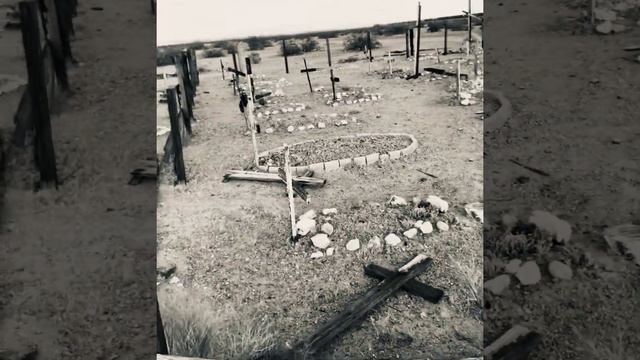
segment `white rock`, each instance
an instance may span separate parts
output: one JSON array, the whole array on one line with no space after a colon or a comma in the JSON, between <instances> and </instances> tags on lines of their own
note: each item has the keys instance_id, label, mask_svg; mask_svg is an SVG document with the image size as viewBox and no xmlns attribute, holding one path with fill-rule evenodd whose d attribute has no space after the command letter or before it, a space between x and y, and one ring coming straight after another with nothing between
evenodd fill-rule
<instances>
[{"instance_id":1,"label":"white rock","mask_svg":"<svg viewBox=\"0 0 640 360\"><path fill-rule=\"evenodd\" d=\"M563 280L569 280L572 278L573 274L571 267L559 261L553 261L549 264L548 269L551 275L555 278Z\"/></svg>"},{"instance_id":2,"label":"white rock","mask_svg":"<svg viewBox=\"0 0 640 360\"><path fill-rule=\"evenodd\" d=\"M307 129L312 130L310 129L315 129L315 125L312 124L308 124L307 127Z\"/></svg>"},{"instance_id":3,"label":"white rock","mask_svg":"<svg viewBox=\"0 0 640 360\"><path fill-rule=\"evenodd\" d=\"M329 247L328 249L327 247L326 254L328 256L332 256L334 253L335 249L333 247Z\"/></svg>"},{"instance_id":4,"label":"white rock","mask_svg":"<svg viewBox=\"0 0 640 360\"><path fill-rule=\"evenodd\" d=\"M289 126L287 129L287 131L291 133L292 132L296 129L295 128L294 126Z\"/></svg>"},{"instance_id":5,"label":"white rock","mask_svg":"<svg viewBox=\"0 0 640 360\"><path fill-rule=\"evenodd\" d=\"M386 244L390 246L395 246L399 245L402 241L398 236L392 233L386 236L385 239Z\"/></svg>"},{"instance_id":6,"label":"white rock","mask_svg":"<svg viewBox=\"0 0 640 360\"><path fill-rule=\"evenodd\" d=\"M299 131L303 131L307 129L306 128L305 126L299 126L298 129Z\"/></svg>"},{"instance_id":7,"label":"white rock","mask_svg":"<svg viewBox=\"0 0 640 360\"><path fill-rule=\"evenodd\" d=\"M433 232L433 227L431 223L427 221L428 222L424 222L419 228L420 231L424 234L429 234Z\"/></svg>"},{"instance_id":8,"label":"white rock","mask_svg":"<svg viewBox=\"0 0 640 360\"><path fill-rule=\"evenodd\" d=\"M613 33L613 25L611 21L604 21L596 26L596 32L600 33L601 34L610 34L612 31Z\"/></svg>"},{"instance_id":9,"label":"white rock","mask_svg":"<svg viewBox=\"0 0 640 360\"><path fill-rule=\"evenodd\" d=\"M268 128L264 131L268 134L270 134L274 133L274 129L270 127L271 128Z\"/></svg>"},{"instance_id":10,"label":"white rock","mask_svg":"<svg viewBox=\"0 0 640 360\"><path fill-rule=\"evenodd\" d=\"M316 226L316 222L314 219L304 218L300 218L298 222L296 224L296 228L299 235L304 236L310 233L314 233L315 231Z\"/></svg>"},{"instance_id":11,"label":"white rock","mask_svg":"<svg viewBox=\"0 0 640 360\"><path fill-rule=\"evenodd\" d=\"M511 281L509 275L504 274L496 277L484 283L484 288L495 295L500 295L505 289L509 287Z\"/></svg>"},{"instance_id":12,"label":"white rock","mask_svg":"<svg viewBox=\"0 0 640 360\"><path fill-rule=\"evenodd\" d=\"M359 249L360 247L360 243L359 239L351 239L346 245L346 249L349 251L355 251Z\"/></svg>"},{"instance_id":13,"label":"white rock","mask_svg":"<svg viewBox=\"0 0 640 360\"><path fill-rule=\"evenodd\" d=\"M317 126L319 129L323 129L326 128L326 124L323 122L319 122Z\"/></svg>"},{"instance_id":14,"label":"white rock","mask_svg":"<svg viewBox=\"0 0 640 360\"><path fill-rule=\"evenodd\" d=\"M257 116L258 118L262 118L263 114L262 113L258 113Z\"/></svg>"},{"instance_id":15,"label":"white rock","mask_svg":"<svg viewBox=\"0 0 640 360\"><path fill-rule=\"evenodd\" d=\"M551 235L555 238L555 240L561 243L566 243L570 240L572 231L571 226L568 222L560 219L551 213L544 211L537 210L533 211L529 219L530 223L535 225L538 229Z\"/></svg>"},{"instance_id":16,"label":"white rock","mask_svg":"<svg viewBox=\"0 0 640 360\"><path fill-rule=\"evenodd\" d=\"M399 196L393 195L389 201L389 205L390 204L394 206L404 206L408 204L406 200L406 199L403 198Z\"/></svg>"},{"instance_id":17,"label":"white rock","mask_svg":"<svg viewBox=\"0 0 640 360\"><path fill-rule=\"evenodd\" d=\"M465 106L469 106L470 104L470 103L469 99L461 99L460 102L461 105Z\"/></svg>"},{"instance_id":18,"label":"white rock","mask_svg":"<svg viewBox=\"0 0 640 360\"><path fill-rule=\"evenodd\" d=\"M292 108L287 108L287 111L290 112L294 112L294 109Z\"/></svg>"},{"instance_id":19,"label":"white rock","mask_svg":"<svg viewBox=\"0 0 640 360\"><path fill-rule=\"evenodd\" d=\"M334 228L330 223L324 223L321 227L321 231L326 234L329 235L333 234Z\"/></svg>"},{"instance_id":20,"label":"white rock","mask_svg":"<svg viewBox=\"0 0 640 360\"><path fill-rule=\"evenodd\" d=\"M419 220L415 222L414 227L419 229L424 223L424 221L423 220Z\"/></svg>"},{"instance_id":21,"label":"white rock","mask_svg":"<svg viewBox=\"0 0 640 360\"><path fill-rule=\"evenodd\" d=\"M445 212L448 211L449 206L447 202L444 200L436 196L432 195L431 195L427 197L426 202L428 203L433 207L437 209L441 212Z\"/></svg>"},{"instance_id":22,"label":"white rock","mask_svg":"<svg viewBox=\"0 0 640 360\"><path fill-rule=\"evenodd\" d=\"M520 268L515 275L518 279L522 285L533 285L538 283L541 279L541 273L539 268L535 261L528 261L523 264Z\"/></svg>"},{"instance_id":23,"label":"white rock","mask_svg":"<svg viewBox=\"0 0 640 360\"><path fill-rule=\"evenodd\" d=\"M311 259L315 259L323 257L324 255L322 251L319 251L312 253L310 256Z\"/></svg>"},{"instance_id":24,"label":"white rock","mask_svg":"<svg viewBox=\"0 0 640 360\"><path fill-rule=\"evenodd\" d=\"M335 208L327 208L322 210L322 214L326 216L329 215L333 214L337 214L338 210Z\"/></svg>"},{"instance_id":25,"label":"white rock","mask_svg":"<svg viewBox=\"0 0 640 360\"><path fill-rule=\"evenodd\" d=\"M340 123L342 125L348 125L349 122L346 120L341 120Z\"/></svg>"},{"instance_id":26,"label":"white rock","mask_svg":"<svg viewBox=\"0 0 640 360\"><path fill-rule=\"evenodd\" d=\"M415 238L418 232L418 229L414 228L413 228L404 232L403 235L408 238L411 239Z\"/></svg>"},{"instance_id":27,"label":"white rock","mask_svg":"<svg viewBox=\"0 0 640 360\"><path fill-rule=\"evenodd\" d=\"M300 215L299 219L306 218L311 219L315 219L317 216L317 214L315 210L311 209L304 213L305 214Z\"/></svg>"},{"instance_id":28,"label":"white rock","mask_svg":"<svg viewBox=\"0 0 640 360\"><path fill-rule=\"evenodd\" d=\"M449 229L449 225L441 221L439 221L436 223L436 227L441 231L448 231Z\"/></svg>"},{"instance_id":29,"label":"white rock","mask_svg":"<svg viewBox=\"0 0 640 360\"><path fill-rule=\"evenodd\" d=\"M371 249L372 248L380 248L382 245L381 240L378 236L374 236L374 237L370 239L367 245L367 248Z\"/></svg>"},{"instance_id":30,"label":"white rock","mask_svg":"<svg viewBox=\"0 0 640 360\"><path fill-rule=\"evenodd\" d=\"M180 279L178 277L174 276L170 279L169 283L172 284L176 284L180 283Z\"/></svg>"},{"instance_id":31,"label":"white rock","mask_svg":"<svg viewBox=\"0 0 640 360\"><path fill-rule=\"evenodd\" d=\"M513 259L509 261L505 267L505 271L510 274L516 274L520 268L523 262L519 259Z\"/></svg>"},{"instance_id":32,"label":"white rock","mask_svg":"<svg viewBox=\"0 0 640 360\"><path fill-rule=\"evenodd\" d=\"M329 246L331 242L326 234L317 234L311 238L311 240L314 246L321 249L325 249Z\"/></svg>"}]
</instances>

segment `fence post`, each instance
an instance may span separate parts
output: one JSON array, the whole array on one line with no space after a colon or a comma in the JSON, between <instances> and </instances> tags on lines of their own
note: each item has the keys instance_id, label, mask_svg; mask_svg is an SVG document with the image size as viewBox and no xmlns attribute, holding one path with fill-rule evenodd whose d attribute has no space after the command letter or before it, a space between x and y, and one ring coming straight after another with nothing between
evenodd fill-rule
<instances>
[{"instance_id":1,"label":"fence post","mask_svg":"<svg viewBox=\"0 0 640 360\"><path fill-rule=\"evenodd\" d=\"M52 137L49 108L49 102L42 56L41 27L38 4L33 1L23 1L19 3L22 34L28 73L28 89L34 110L35 146L35 160L40 172L40 181L45 184L54 183L57 189L58 182L54 147Z\"/></svg>"},{"instance_id":2,"label":"fence post","mask_svg":"<svg viewBox=\"0 0 640 360\"><path fill-rule=\"evenodd\" d=\"M182 182L186 184L186 173L184 163L182 148L182 137L179 119L179 113L177 101L177 93L175 88L166 89L169 110L171 131L171 137L174 153L174 171L177 177L177 183Z\"/></svg>"},{"instance_id":3,"label":"fence post","mask_svg":"<svg viewBox=\"0 0 640 360\"><path fill-rule=\"evenodd\" d=\"M284 55L285 67L286 73L289 74L288 60L286 46L286 41L284 38L282 41L283 57Z\"/></svg>"},{"instance_id":4,"label":"fence post","mask_svg":"<svg viewBox=\"0 0 640 360\"><path fill-rule=\"evenodd\" d=\"M69 88L65 55L62 42L63 42L60 20L55 0L46 0L45 4L47 12L47 33L51 46L51 51L56 75L63 90L68 92Z\"/></svg>"}]
</instances>

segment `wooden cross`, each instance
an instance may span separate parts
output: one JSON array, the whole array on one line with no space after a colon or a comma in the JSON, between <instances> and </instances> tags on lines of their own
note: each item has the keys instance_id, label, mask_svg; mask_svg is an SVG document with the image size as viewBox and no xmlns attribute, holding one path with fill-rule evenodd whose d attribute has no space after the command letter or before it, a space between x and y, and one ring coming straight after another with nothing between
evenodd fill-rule
<instances>
[{"instance_id":1,"label":"wooden cross","mask_svg":"<svg viewBox=\"0 0 640 360\"><path fill-rule=\"evenodd\" d=\"M328 59L328 63L330 71L330 79L332 84L333 96L333 101L337 100L335 88L335 82L339 82L339 78L335 77L334 76L334 75L331 58L331 54L329 38L326 38L327 51Z\"/></svg>"},{"instance_id":2,"label":"wooden cross","mask_svg":"<svg viewBox=\"0 0 640 360\"><path fill-rule=\"evenodd\" d=\"M369 62L371 62L373 61L372 50L372 45L370 31L368 31L367 34L367 44L369 55Z\"/></svg>"},{"instance_id":3,"label":"wooden cross","mask_svg":"<svg viewBox=\"0 0 640 360\"><path fill-rule=\"evenodd\" d=\"M237 76L239 72L238 67L236 56L235 52L234 54L231 54L232 56L234 68L233 67L234 77L234 95L236 95L236 89L239 93L239 81L238 76Z\"/></svg>"},{"instance_id":4,"label":"wooden cross","mask_svg":"<svg viewBox=\"0 0 640 360\"><path fill-rule=\"evenodd\" d=\"M346 309L306 339L295 346L293 351L298 354L309 355L317 354L326 348L328 344L343 332L363 322L368 314L401 288L411 293L436 303L441 299L444 294L441 290L433 288L413 279L429 268L432 264L432 260L421 253L398 270L391 270L374 265L368 265L365 269L365 273L376 278L383 280L370 289L360 298L347 305Z\"/></svg>"},{"instance_id":5,"label":"wooden cross","mask_svg":"<svg viewBox=\"0 0 640 360\"><path fill-rule=\"evenodd\" d=\"M392 69L392 62L395 60L392 57L391 52L388 52L388 56L387 60L389 68L389 73L391 76L393 72Z\"/></svg>"},{"instance_id":6,"label":"wooden cross","mask_svg":"<svg viewBox=\"0 0 640 360\"><path fill-rule=\"evenodd\" d=\"M310 92L313 93L313 90L312 85L310 80L310 76L309 74L310 72L314 72L318 70L317 68L308 68L307 65L306 59L303 58L303 60L305 68L299 71L302 73L305 73L308 81Z\"/></svg>"},{"instance_id":7,"label":"wooden cross","mask_svg":"<svg viewBox=\"0 0 640 360\"><path fill-rule=\"evenodd\" d=\"M448 53L448 26L446 20L444 23L444 48L443 55L447 55Z\"/></svg>"},{"instance_id":8,"label":"wooden cross","mask_svg":"<svg viewBox=\"0 0 640 360\"><path fill-rule=\"evenodd\" d=\"M288 145L284 143L284 169L286 181L287 191L290 211L291 229L291 241L295 242L297 238L297 231L296 222L295 207L293 195L293 184L290 165L290 150Z\"/></svg>"},{"instance_id":9,"label":"wooden cross","mask_svg":"<svg viewBox=\"0 0 640 360\"><path fill-rule=\"evenodd\" d=\"M247 72L246 76L247 82L248 102L247 107L247 115L250 127L250 132L252 141L254 156L254 163L257 168L259 165L259 158L257 146L256 133L256 125L253 111L254 109L254 104L252 84L251 68L250 63L250 59L246 57L245 61L247 65Z\"/></svg>"},{"instance_id":10,"label":"wooden cross","mask_svg":"<svg viewBox=\"0 0 640 360\"><path fill-rule=\"evenodd\" d=\"M407 60L410 56L409 36L409 30L405 31L405 36L406 54L406 55Z\"/></svg>"}]
</instances>

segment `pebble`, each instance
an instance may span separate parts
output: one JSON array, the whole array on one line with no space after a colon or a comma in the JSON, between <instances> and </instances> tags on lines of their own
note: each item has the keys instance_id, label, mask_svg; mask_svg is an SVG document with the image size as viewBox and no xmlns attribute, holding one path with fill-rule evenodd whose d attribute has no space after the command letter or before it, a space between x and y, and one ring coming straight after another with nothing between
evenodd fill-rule
<instances>
[{"instance_id":1,"label":"pebble","mask_svg":"<svg viewBox=\"0 0 640 360\"><path fill-rule=\"evenodd\" d=\"M374 237L370 239L367 245L367 248L371 249L372 248L380 248L382 245L381 240L378 236L374 236Z\"/></svg>"},{"instance_id":2,"label":"pebble","mask_svg":"<svg viewBox=\"0 0 640 360\"><path fill-rule=\"evenodd\" d=\"M312 253L310 256L311 259L315 259L323 257L325 255L321 252L323 251L319 251Z\"/></svg>"},{"instance_id":3,"label":"pebble","mask_svg":"<svg viewBox=\"0 0 640 360\"><path fill-rule=\"evenodd\" d=\"M437 209L441 212L445 212L448 211L449 206L447 202L437 196L431 195L427 197L426 202L433 207Z\"/></svg>"},{"instance_id":4,"label":"pebble","mask_svg":"<svg viewBox=\"0 0 640 360\"><path fill-rule=\"evenodd\" d=\"M393 195L389 201L390 204L396 206L404 206L408 204L406 200L406 199L403 198L399 196Z\"/></svg>"},{"instance_id":5,"label":"pebble","mask_svg":"<svg viewBox=\"0 0 640 360\"><path fill-rule=\"evenodd\" d=\"M441 221L439 221L436 223L436 227L441 231L448 231L449 229L449 225Z\"/></svg>"},{"instance_id":6,"label":"pebble","mask_svg":"<svg viewBox=\"0 0 640 360\"><path fill-rule=\"evenodd\" d=\"M295 130L294 126L289 126L287 129L287 131L291 133L292 132Z\"/></svg>"},{"instance_id":7,"label":"pebble","mask_svg":"<svg viewBox=\"0 0 640 360\"><path fill-rule=\"evenodd\" d=\"M326 234L317 234L311 238L311 240L314 246L321 249L325 249L329 246L331 242Z\"/></svg>"},{"instance_id":8,"label":"pebble","mask_svg":"<svg viewBox=\"0 0 640 360\"><path fill-rule=\"evenodd\" d=\"M386 244L390 246L396 246L400 244L402 242L400 238L396 235L392 233L386 236L385 239Z\"/></svg>"},{"instance_id":9,"label":"pebble","mask_svg":"<svg viewBox=\"0 0 640 360\"><path fill-rule=\"evenodd\" d=\"M429 222L424 222L419 228L420 231L424 234L429 234L433 232L433 227L431 223Z\"/></svg>"},{"instance_id":10,"label":"pebble","mask_svg":"<svg viewBox=\"0 0 640 360\"><path fill-rule=\"evenodd\" d=\"M570 240L572 231L571 226L568 222L563 220L548 212L537 210L532 212L532 214L529 219L529 223L536 225L537 228L553 236L555 240L561 243L566 243Z\"/></svg>"},{"instance_id":11,"label":"pebble","mask_svg":"<svg viewBox=\"0 0 640 360\"><path fill-rule=\"evenodd\" d=\"M317 216L317 214L315 210L311 209L306 212L299 217L301 220L302 218L315 219Z\"/></svg>"},{"instance_id":12,"label":"pebble","mask_svg":"<svg viewBox=\"0 0 640 360\"><path fill-rule=\"evenodd\" d=\"M515 275L518 279L522 285L533 285L538 283L541 279L541 273L539 268L535 261L529 261L524 263L516 273Z\"/></svg>"},{"instance_id":13,"label":"pebble","mask_svg":"<svg viewBox=\"0 0 640 360\"><path fill-rule=\"evenodd\" d=\"M513 259L509 261L505 267L505 271L510 274L516 274L520 268L523 262L519 259Z\"/></svg>"},{"instance_id":14,"label":"pebble","mask_svg":"<svg viewBox=\"0 0 640 360\"><path fill-rule=\"evenodd\" d=\"M555 278L563 280L569 280L572 278L573 274L571 267L559 261L553 261L549 264L548 269L551 275Z\"/></svg>"},{"instance_id":15,"label":"pebble","mask_svg":"<svg viewBox=\"0 0 640 360\"><path fill-rule=\"evenodd\" d=\"M313 129L315 129L315 125L311 124L308 124L306 128L310 130Z\"/></svg>"},{"instance_id":16,"label":"pebble","mask_svg":"<svg viewBox=\"0 0 640 360\"><path fill-rule=\"evenodd\" d=\"M330 223L326 223L321 226L321 231L326 234L329 235L333 234L334 228Z\"/></svg>"},{"instance_id":17,"label":"pebble","mask_svg":"<svg viewBox=\"0 0 640 360\"><path fill-rule=\"evenodd\" d=\"M418 232L418 230L414 228L413 228L404 232L403 235L408 238L411 239L415 238Z\"/></svg>"},{"instance_id":18,"label":"pebble","mask_svg":"<svg viewBox=\"0 0 640 360\"><path fill-rule=\"evenodd\" d=\"M296 224L296 228L299 235L304 236L308 234L308 233L312 233L315 232L316 225L316 221L313 219L301 217L297 223Z\"/></svg>"},{"instance_id":19,"label":"pebble","mask_svg":"<svg viewBox=\"0 0 640 360\"><path fill-rule=\"evenodd\" d=\"M495 295L500 295L505 289L509 287L511 280L509 275L504 274L496 277L484 283L484 288L490 292Z\"/></svg>"},{"instance_id":20,"label":"pebble","mask_svg":"<svg viewBox=\"0 0 640 360\"><path fill-rule=\"evenodd\" d=\"M337 214L338 210L335 208L327 208L322 210L322 214L326 216L329 215L333 214Z\"/></svg>"},{"instance_id":21,"label":"pebble","mask_svg":"<svg viewBox=\"0 0 640 360\"><path fill-rule=\"evenodd\" d=\"M360 243L359 239L351 239L346 245L346 249L349 251L355 251L359 249L360 247Z\"/></svg>"},{"instance_id":22,"label":"pebble","mask_svg":"<svg viewBox=\"0 0 640 360\"><path fill-rule=\"evenodd\" d=\"M305 126L299 126L298 129L299 131L303 131L307 129L306 128Z\"/></svg>"},{"instance_id":23,"label":"pebble","mask_svg":"<svg viewBox=\"0 0 640 360\"><path fill-rule=\"evenodd\" d=\"M415 228L420 228L424 223L424 221L420 220L418 220L414 225Z\"/></svg>"},{"instance_id":24,"label":"pebble","mask_svg":"<svg viewBox=\"0 0 640 360\"><path fill-rule=\"evenodd\" d=\"M270 127L271 128L268 128L264 131L268 134L270 134L274 133L274 129Z\"/></svg>"},{"instance_id":25,"label":"pebble","mask_svg":"<svg viewBox=\"0 0 640 360\"><path fill-rule=\"evenodd\" d=\"M332 256L334 253L335 249L332 247L328 248L327 247L326 254L328 256Z\"/></svg>"},{"instance_id":26,"label":"pebble","mask_svg":"<svg viewBox=\"0 0 640 360\"><path fill-rule=\"evenodd\" d=\"M317 126L319 129L323 129L326 128L326 124L323 122L319 122Z\"/></svg>"}]
</instances>

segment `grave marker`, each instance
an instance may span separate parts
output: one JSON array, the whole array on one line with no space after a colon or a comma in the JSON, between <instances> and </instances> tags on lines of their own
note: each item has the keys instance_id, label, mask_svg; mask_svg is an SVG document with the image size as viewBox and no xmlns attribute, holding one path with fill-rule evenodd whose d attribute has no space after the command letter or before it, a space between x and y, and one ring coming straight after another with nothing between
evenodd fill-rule
<instances>
[{"instance_id":1,"label":"grave marker","mask_svg":"<svg viewBox=\"0 0 640 360\"><path fill-rule=\"evenodd\" d=\"M373 62L372 49L371 35L369 30L367 33L367 44L369 55L369 62Z\"/></svg>"},{"instance_id":2,"label":"grave marker","mask_svg":"<svg viewBox=\"0 0 640 360\"><path fill-rule=\"evenodd\" d=\"M408 31L409 30L405 31L405 37L406 55L407 60L410 56L409 38L409 33Z\"/></svg>"},{"instance_id":3,"label":"grave marker","mask_svg":"<svg viewBox=\"0 0 640 360\"><path fill-rule=\"evenodd\" d=\"M234 68L233 67L234 71L234 95L236 95L236 89L239 94L240 89L239 86L239 81L238 74L239 72L237 62L236 55L235 53L230 55L232 55L232 56Z\"/></svg>"},{"instance_id":4,"label":"grave marker","mask_svg":"<svg viewBox=\"0 0 640 360\"><path fill-rule=\"evenodd\" d=\"M331 58L330 42L328 37L326 40L327 49L328 61L328 63L330 71L330 79L332 84L333 96L333 101L337 100L335 88L335 82L339 82L339 78L334 77L334 75Z\"/></svg>"},{"instance_id":5,"label":"grave marker","mask_svg":"<svg viewBox=\"0 0 640 360\"><path fill-rule=\"evenodd\" d=\"M288 145L284 143L284 169L286 180L287 191L290 211L291 229L291 241L295 242L297 238L296 218L295 211L295 206L293 196L293 184L290 165L290 150Z\"/></svg>"},{"instance_id":6,"label":"grave marker","mask_svg":"<svg viewBox=\"0 0 640 360\"><path fill-rule=\"evenodd\" d=\"M467 57L470 53L470 51L472 36L472 31L471 12L471 0L468 0L468 14L467 18L468 26L468 38L467 53Z\"/></svg>"},{"instance_id":7,"label":"grave marker","mask_svg":"<svg viewBox=\"0 0 640 360\"><path fill-rule=\"evenodd\" d=\"M444 23L444 48L443 55L447 55L448 53L448 26L446 20Z\"/></svg>"},{"instance_id":8,"label":"grave marker","mask_svg":"<svg viewBox=\"0 0 640 360\"><path fill-rule=\"evenodd\" d=\"M419 68L420 46L421 22L421 4L419 1L418 6L418 17L416 31L417 31L416 44L416 64L414 77L419 77L420 75Z\"/></svg>"},{"instance_id":9,"label":"grave marker","mask_svg":"<svg viewBox=\"0 0 640 360\"><path fill-rule=\"evenodd\" d=\"M257 146L256 133L256 127L254 115L254 106L252 86L252 78L251 74L250 59L246 57L245 61L247 65L247 75L246 73L247 85L248 98L247 111L248 109L247 116L249 121L250 127L250 131L252 142L254 154L254 162L256 167L260 166L259 165L259 158Z\"/></svg>"},{"instance_id":10,"label":"grave marker","mask_svg":"<svg viewBox=\"0 0 640 360\"><path fill-rule=\"evenodd\" d=\"M225 80L225 72L224 65L221 59L220 58L220 62L222 77L222 79Z\"/></svg>"},{"instance_id":11,"label":"grave marker","mask_svg":"<svg viewBox=\"0 0 640 360\"><path fill-rule=\"evenodd\" d=\"M460 103L461 97L461 84L460 65L460 59L457 59L456 61L457 65L456 78L456 85L457 99L458 103Z\"/></svg>"},{"instance_id":12,"label":"grave marker","mask_svg":"<svg viewBox=\"0 0 640 360\"><path fill-rule=\"evenodd\" d=\"M285 69L287 74L289 74L288 59L286 47L286 41L284 38L282 41L283 57L284 55Z\"/></svg>"},{"instance_id":13,"label":"grave marker","mask_svg":"<svg viewBox=\"0 0 640 360\"><path fill-rule=\"evenodd\" d=\"M301 70L301 73L305 73L308 81L310 92L313 93L313 90L311 82L309 73L317 71L317 68L309 68L307 67L307 63L305 58L303 58L303 60L305 68Z\"/></svg>"},{"instance_id":14,"label":"grave marker","mask_svg":"<svg viewBox=\"0 0 640 360\"><path fill-rule=\"evenodd\" d=\"M175 88L170 88L166 90L170 119L171 132L170 133L174 154L174 169L177 179L176 183L184 182L186 185L187 181L182 149L182 142L181 129L179 119L181 111L178 105L178 96Z\"/></svg>"},{"instance_id":15,"label":"grave marker","mask_svg":"<svg viewBox=\"0 0 640 360\"><path fill-rule=\"evenodd\" d=\"M410 51L412 56L415 56L414 41L414 30L412 27L410 30L409 28L410 47Z\"/></svg>"}]
</instances>

